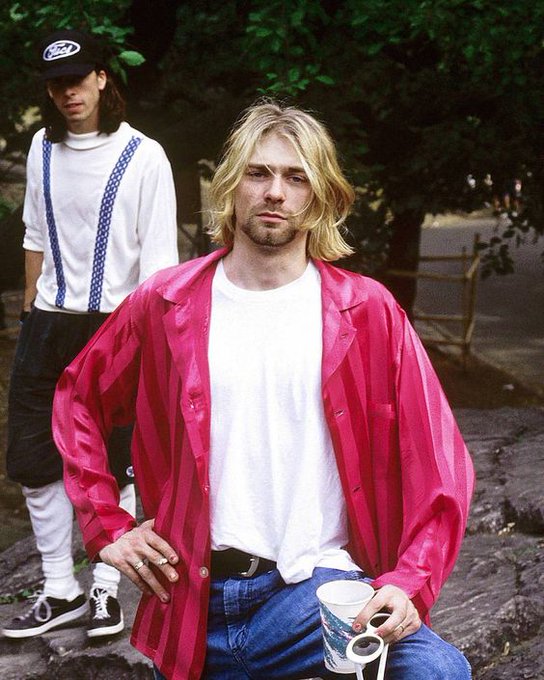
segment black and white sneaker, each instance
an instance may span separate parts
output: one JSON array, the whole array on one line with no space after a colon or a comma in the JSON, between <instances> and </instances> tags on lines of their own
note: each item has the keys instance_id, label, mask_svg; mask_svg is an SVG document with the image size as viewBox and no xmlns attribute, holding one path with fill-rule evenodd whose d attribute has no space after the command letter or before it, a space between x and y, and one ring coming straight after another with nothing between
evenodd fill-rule
<instances>
[{"instance_id":1,"label":"black and white sneaker","mask_svg":"<svg viewBox=\"0 0 544 680\"><path fill-rule=\"evenodd\" d=\"M59 599L41 594L30 610L26 614L16 617L0 630L5 637L18 639L36 636L75 620L88 612L89 608L85 595L81 594L72 600Z\"/></svg>"},{"instance_id":2,"label":"black and white sneaker","mask_svg":"<svg viewBox=\"0 0 544 680\"><path fill-rule=\"evenodd\" d=\"M90 624L87 633L88 637L96 637L113 635L122 631L124 627L124 623L123 614L118 600L109 593L106 589L94 586L90 593L90 603L91 609Z\"/></svg>"}]
</instances>

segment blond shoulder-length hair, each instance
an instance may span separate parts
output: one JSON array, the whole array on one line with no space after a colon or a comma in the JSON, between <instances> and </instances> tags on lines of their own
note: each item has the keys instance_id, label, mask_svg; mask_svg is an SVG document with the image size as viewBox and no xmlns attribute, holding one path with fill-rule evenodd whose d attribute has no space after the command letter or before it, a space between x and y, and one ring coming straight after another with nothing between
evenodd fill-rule
<instances>
[{"instance_id":1,"label":"blond shoulder-length hair","mask_svg":"<svg viewBox=\"0 0 544 680\"><path fill-rule=\"evenodd\" d=\"M297 151L313 192L311 200L303 214L301 228L309 232L307 249L310 256L317 259L331 261L352 254L353 250L345 241L341 232L354 200L354 190L344 177L338 162L335 146L326 128L311 115L297 108L284 106L275 102L269 101L253 105L244 112L227 139L221 160L214 174L210 189L210 226L208 231L213 241L222 245L232 245L235 228L234 201L235 190L242 178L257 143L267 134L274 132L289 140Z\"/></svg>"}]
</instances>

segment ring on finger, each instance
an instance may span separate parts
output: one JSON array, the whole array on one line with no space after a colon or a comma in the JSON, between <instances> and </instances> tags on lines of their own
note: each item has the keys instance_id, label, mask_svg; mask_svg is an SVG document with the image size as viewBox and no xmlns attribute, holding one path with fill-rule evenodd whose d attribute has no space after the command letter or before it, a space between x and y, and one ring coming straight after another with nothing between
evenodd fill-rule
<instances>
[{"instance_id":1,"label":"ring on finger","mask_svg":"<svg viewBox=\"0 0 544 680\"><path fill-rule=\"evenodd\" d=\"M139 560L135 565L134 563L133 567L135 571L139 571L141 568L147 564L147 560Z\"/></svg>"},{"instance_id":2,"label":"ring on finger","mask_svg":"<svg viewBox=\"0 0 544 680\"><path fill-rule=\"evenodd\" d=\"M158 566L163 566L168 563L168 559L163 556L156 560L155 564Z\"/></svg>"},{"instance_id":3,"label":"ring on finger","mask_svg":"<svg viewBox=\"0 0 544 680\"><path fill-rule=\"evenodd\" d=\"M404 632L405 628L402 624L399 624L396 629L397 630L399 630L400 628L401 634Z\"/></svg>"}]
</instances>

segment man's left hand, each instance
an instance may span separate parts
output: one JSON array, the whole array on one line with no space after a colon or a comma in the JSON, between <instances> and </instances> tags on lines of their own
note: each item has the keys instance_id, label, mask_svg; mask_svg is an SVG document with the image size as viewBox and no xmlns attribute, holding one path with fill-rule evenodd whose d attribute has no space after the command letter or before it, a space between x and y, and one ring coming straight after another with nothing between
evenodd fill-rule
<instances>
[{"instance_id":1,"label":"man's left hand","mask_svg":"<svg viewBox=\"0 0 544 680\"><path fill-rule=\"evenodd\" d=\"M360 612L353 623L353 630L357 633L363 632L367 623L374 614L382 610L390 612L389 618L375 632L388 644L396 642L407 636L416 632L421 627L421 621L417 610L405 592L397 586L391 585L386 585L376 591L375 595Z\"/></svg>"}]
</instances>

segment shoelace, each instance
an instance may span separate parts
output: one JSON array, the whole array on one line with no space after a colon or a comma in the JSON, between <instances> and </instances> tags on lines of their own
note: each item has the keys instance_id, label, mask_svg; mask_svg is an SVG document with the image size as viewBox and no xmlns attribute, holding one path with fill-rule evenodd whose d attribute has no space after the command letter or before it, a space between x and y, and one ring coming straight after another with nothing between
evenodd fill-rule
<instances>
[{"instance_id":1,"label":"shoelace","mask_svg":"<svg viewBox=\"0 0 544 680\"><path fill-rule=\"evenodd\" d=\"M91 593L91 597L94 602L96 609L95 608L94 618L101 619L105 619L109 617L109 613L107 607L107 601L109 594L107 590L100 588L94 588Z\"/></svg>"},{"instance_id":2,"label":"shoelace","mask_svg":"<svg viewBox=\"0 0 544 680\"><path fill-rule=\"evenodd\" d=\"M29 612L27 614L17 617L20 620L24 620L32 616L37 622L42 623L48 621L51 617L51 608L47 600L47 596L45 594L41 593Z\"/></svg>"}]
</instances>

